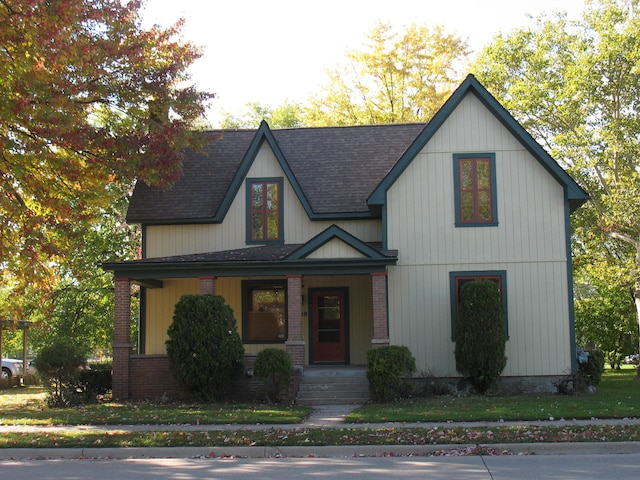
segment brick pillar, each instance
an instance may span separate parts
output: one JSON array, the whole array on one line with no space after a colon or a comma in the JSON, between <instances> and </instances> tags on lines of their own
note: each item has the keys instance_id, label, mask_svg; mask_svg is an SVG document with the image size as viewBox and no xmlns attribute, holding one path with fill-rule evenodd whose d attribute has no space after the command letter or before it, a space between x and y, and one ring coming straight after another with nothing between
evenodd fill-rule
<instances>
[{"instance_id":1,"label":"brick pillar","mask_svg":"<svg viewBox=\"0 0 640 480\"><path fill-rule=\"evenodd\" d=\"M288 337L285 343L287 352L290 354L294 367L303 367L305 355L305 343L303 337L302 310L302 275L287 275L287 293L288 303L287 307L288 321Z\"/></svg>"},{"instance_id":2,"label":"brick pillar","mask_svg":"<svg viewBox=\"0 0 640 480\"><path fill-rule=\"evenodd\" d=\"M212 276L206 276L202 277L199 277L200 291L201 295L209 294L214 295L216 294L216 278L218 277Z\"/></svg>"},{"instance_id":3,"label":"brick pillar","mask_svg":"<svg viewBox=\"0 0 640 480\"><path fill-rule=\"evenodd\" d=\"M390 344L388 328L387 290L387 272L375 272L371 274L372 284L373 320L373 337L371 341L373 347Z\"/></svg>"},{"instance_id":4,"label":"brick pillar","mask_svg":"<svg viewBox=\"0 0 640 480\"><path fill-rule=\"evenodd\" d=\"M112 390L114 399L125 400L129 398L129 363L132 347L130 322L131 324L131 306L130 302L131 292L131 281L127 278L114 278L115 290L115 333L113 347L113 363Z\"/></svg>"}]
</instances>

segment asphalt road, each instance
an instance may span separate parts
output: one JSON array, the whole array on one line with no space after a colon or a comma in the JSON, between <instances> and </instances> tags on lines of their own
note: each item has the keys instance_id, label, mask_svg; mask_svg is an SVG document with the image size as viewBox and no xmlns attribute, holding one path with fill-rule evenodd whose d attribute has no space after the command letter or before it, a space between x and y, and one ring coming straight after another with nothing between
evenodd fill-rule
<instances>
[{"instance_id":1,"label":"asphalt road","mask_svg":"<svg viewBox=\"0 0 640 480\"><path fill-rule=\"evenodd\" d=\"M597 479L636 480L640 477L640 453L626 454L580 454L501 456L423 457L269 458L197 458L117 459L32 459L14 460L6 459L0 461L0 478L15 480L41 480L115 478L119 480L144 479L268 479L284 480L305 477L317 479L393 478L397 479L498 480L544 479L583 480Z\"/></svg>"}]
</instances>

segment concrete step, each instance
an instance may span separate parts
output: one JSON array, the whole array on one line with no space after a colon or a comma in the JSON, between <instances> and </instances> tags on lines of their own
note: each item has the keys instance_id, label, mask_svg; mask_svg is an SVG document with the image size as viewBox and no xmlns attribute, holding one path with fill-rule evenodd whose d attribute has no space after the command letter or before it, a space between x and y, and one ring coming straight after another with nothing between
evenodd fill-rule
<instances>
[{"instance_id":1,"label":"concrete step","mask_svg":"<svg viewBox=\"0 0 640 480\"><path fill-rule=\"evenodd\" d=\"M315 405L360 404L367 402L369 398L369 387L365 367L347 367L323 366L321 367L309 367L305 368L297 396L297 404L306 406Z\"/></svg>"}]
</instances>

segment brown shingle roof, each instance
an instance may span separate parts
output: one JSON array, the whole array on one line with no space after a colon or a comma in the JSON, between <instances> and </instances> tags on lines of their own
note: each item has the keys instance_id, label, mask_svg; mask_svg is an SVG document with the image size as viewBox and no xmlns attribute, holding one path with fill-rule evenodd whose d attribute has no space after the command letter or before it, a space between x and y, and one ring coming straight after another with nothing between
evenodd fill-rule
<instances>
[{"instance_id":1,"label":"brown shingle roof","mask_svg":"<svg viewBox=\"0 0 640 480\"><path fill-rule=\"evenodd\" d=\"M425 124L387 125L288 129L270 131L311 208L314 214L336 216L368 213L367 198L424 128ZM213 140L207 144L203 152L186 151L183 174L170 190L162 191L140 182L136 185L127 216L128 222L153 223L192 222L209 220L216 216L246 154L259 130L226 130L211 132Z\"/></svg>"}]
</instances>

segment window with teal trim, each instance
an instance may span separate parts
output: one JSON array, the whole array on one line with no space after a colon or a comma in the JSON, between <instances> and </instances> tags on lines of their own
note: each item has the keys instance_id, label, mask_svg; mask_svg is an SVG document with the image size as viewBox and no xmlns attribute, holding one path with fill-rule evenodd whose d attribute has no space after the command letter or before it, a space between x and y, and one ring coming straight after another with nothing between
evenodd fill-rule
<instances>
[{"instance_id":1,"label":"window with teal trim","mask_svg":"<svg viewBox=\"0 0 640 480\"><path fill-rule=\"evenodd\" d=\"M488 154L454 154L454 174L455 182L454 186L455 196L455 226L497 226L496 190L495 173L495 153Z\"/></svg>"},{"instance_id":2,"label":"window with teal trim","mask_svg":"<svg viewBox=\"0 0 640 480\"><path fill-rule=\"evenodd\" d=\"M501 296L504 314L505 328L507 339L509 334L508 329L507 296L506 289L506 271L499 271L478 271L456 272L450 272L451 319L451 337L455 342L455 331L458 312L460 301L460 293L463 286L467 283L475 281L481 281L488 280L496 283Z\"/></svg>"},{"instance_id":3,"label":"window with teal trim","mask_svg":"<svg viewBox=\"0 0 640 480\"><path fill-rule=\"evenodd\" d=\"M282 196L283 182L280 178L277 179L247 179L247 243L274 243L283 242L283 211Z\"/></svg>"}]
</instances>

